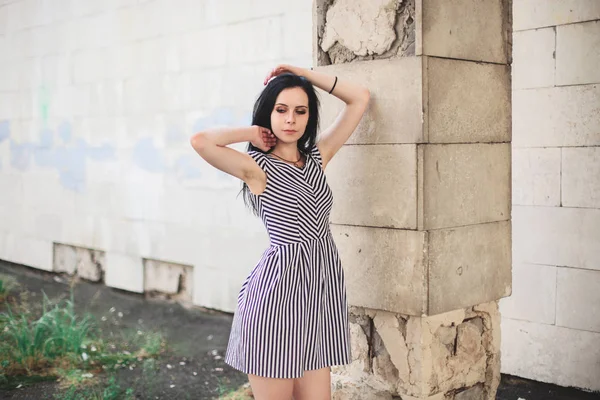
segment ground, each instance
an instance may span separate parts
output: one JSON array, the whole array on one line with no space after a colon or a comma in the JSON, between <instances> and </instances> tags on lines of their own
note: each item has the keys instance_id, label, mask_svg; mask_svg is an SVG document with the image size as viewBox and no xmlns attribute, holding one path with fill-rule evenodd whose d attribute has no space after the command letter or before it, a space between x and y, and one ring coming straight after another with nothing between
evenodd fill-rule
<instances>
[{"instance_id":1,"label":"ground","mask_svg":"<svg viewBox=\"0 0 600 400\"><path fill-rule=\"evenodd\" d=\"M74 287L76 309L82 313L88 312L95 316L107 336L121 331L159 332L165 335L168 350L159 356L156 363L157 372L149 380L140 367L120 369L116 378L122 387L135 389L135 399L213 399L223 398L244 400L246 396L232 394L235 390L247 383L246 376L230 368L223 362L232 318L231 314L196 308L186 308L178 304L160 300L147 299L142 295L129 293L109 288L104 285L80 281ZM600 395L530 381L504 375L496 400L600 400ZM14 276L21 286L20 292L29 292L29 303L40 301L42 291L52 299L69 296L68 277L37 271L26 267L0 262L0 273ZM34 400L51 399L62 390L55 381L37 383L17 389L0 388L0 399L29 399Z\"/></svg>"}]
</instances>

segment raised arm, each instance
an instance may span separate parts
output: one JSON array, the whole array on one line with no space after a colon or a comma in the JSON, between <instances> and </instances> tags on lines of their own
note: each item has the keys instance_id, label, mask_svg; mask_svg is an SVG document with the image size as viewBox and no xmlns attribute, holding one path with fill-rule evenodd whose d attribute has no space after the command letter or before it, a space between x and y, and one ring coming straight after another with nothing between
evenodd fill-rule
<instances>
[{"instance_id":1,"label":"raised arm","mask_svg":"<svg viewBox=\"0 0 600 400\"><path fill-rule=\"evenodd\" d=\"M337 97L346 104L344 108L337 117L333 124L324 130L321 134L317 146L323 158L324 169L326 165L353 133L361 119L368 105L370 97L370 93L367 88L359 84L353 83L346 79L315 71L288 65L280 65L271 71L265 80L265 85L271 77L272 77L288 71L300 76L306 77L313 85L329 93L333 87L331 94Z\"/></svg>"},{"instance_id":2,"label":"raised arm","mask_svg":"<svg viewBox=\"0 0 600 400\"><path fill-rule=\"evenodd\" d=\"M191 138L190 142L195 151L205 160L217 169L243 180L248 186L252 192L257 194L263 191L266 184L266 175L250 155L238 151L227 146L231 144L242 142L250 142L265 151L275 144L275 136L266 128L255 126L238 128L217 128L197 133Z\"/></svg>"}]
</instances>

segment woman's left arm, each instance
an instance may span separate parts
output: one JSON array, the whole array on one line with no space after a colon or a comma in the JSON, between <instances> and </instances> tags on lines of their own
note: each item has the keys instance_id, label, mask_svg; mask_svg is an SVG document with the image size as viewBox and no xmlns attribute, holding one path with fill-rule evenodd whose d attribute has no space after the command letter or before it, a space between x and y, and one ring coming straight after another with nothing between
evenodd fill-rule
<instances>
[{"instance_id":1,"label":"woman's left arm","mask_svg":"<svg viewBox=\"0 0 600 400\"><path fill-rule=\"evenodd\" d=\"M345 106L331 126L322 131L318 145L323 161L323 169L331 159L348 139L355 130L363 115L369 102L370 96L369 90L365 87L351 82L342 78L333 76L324 73L288 65L280 65L271 71L265 80L265 85L271 77L272 77L288 71L297 75L304 77L314 85L327 92L333 88L331 94L336 96L345 103Z\"/></svg>"}]
</instances>

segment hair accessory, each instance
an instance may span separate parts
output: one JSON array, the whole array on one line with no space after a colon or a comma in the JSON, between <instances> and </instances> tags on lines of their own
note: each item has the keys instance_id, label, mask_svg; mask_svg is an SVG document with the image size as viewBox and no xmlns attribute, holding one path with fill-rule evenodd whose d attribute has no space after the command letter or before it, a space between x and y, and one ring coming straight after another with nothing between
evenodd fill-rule
<instances>
[{"instance_id":1,"label":"hair accessory","mask_svg":"<svg viewBox=\"0 0 600 400\"><path fill-rule=\"evenodd\" d=\"M330 91L329 92L330 95L333 91L337 83L337 82L338 79L336 75L334 83Z\"/></svg>"}]
</instances>

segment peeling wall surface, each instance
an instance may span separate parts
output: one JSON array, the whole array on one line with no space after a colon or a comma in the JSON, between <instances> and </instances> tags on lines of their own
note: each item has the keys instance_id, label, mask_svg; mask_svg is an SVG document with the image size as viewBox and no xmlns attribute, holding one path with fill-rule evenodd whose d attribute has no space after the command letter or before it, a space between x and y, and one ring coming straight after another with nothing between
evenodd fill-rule
<instances>
[{"instance_id":1,"label":"peeling wall surface","mask_svg":"<svg viewBox=\"0 0 600 400\"><path fill-rule=\"evenodd\" d=\"M249 125L253 103L267 72L281 61L311 67L311 1L284 2L276 1L247 2L234 0L173 2L166 0L141 1L135 0L104 1L36 2L24 0L1 0L0 11L0 258L40 269L76 273L87 279L101 279L108 285L138 292L157 291L173 297L172 289L184 288L180 295L201 306L233 311L239 288L269 242L260 220L247 212L238 194L241 182L208 166L192 149L188 140L193 133L210 126ZM152 283L166 278L165 288Z\"/></svg>"},{"instance_id":2,"label":"peeling wall surface","mask_svg":"<svg viewBox=\"0 0 600 400\"><path fill-rule=\"evenodd\" d=\"M513 180L513 292L511 297L501 301L502 323L502 370L506 373L561 385L600 390L600 255L600 68L600 2L595 0L566 1L562 0L515 0L513 12L514 23L513 48L513 141L512 146Z\"/></svg>"}]
</instances>

